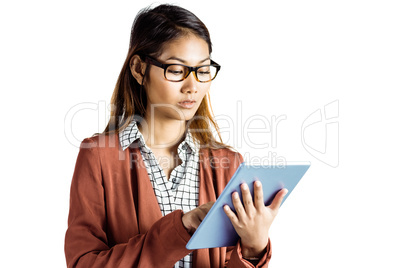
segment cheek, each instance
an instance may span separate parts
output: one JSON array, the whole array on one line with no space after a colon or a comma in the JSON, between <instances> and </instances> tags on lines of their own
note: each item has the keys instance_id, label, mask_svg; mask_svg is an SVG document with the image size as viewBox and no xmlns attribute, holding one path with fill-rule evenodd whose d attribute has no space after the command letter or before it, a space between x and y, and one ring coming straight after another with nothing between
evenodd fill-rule
<instances>
[{"instance_id":1,"label":"cheek","mask_svg":"<svg viewBox=\"0 0 402 268\"><path fill-rule=\"evenodd\" d=\"M207 85L202 85L200 88L200 92L203 98L208 92L209 92L210 88L211 85L209 84Z\"/></svg>"},{"instance_id":2,"label":"cheek","mask_svg":"<svg viewBox=\"0 0 402 268\"><path fill-rule=\"evenodd\" d=\"M166 102L170 99L171 99L173 95L172 92L175 92L174 84L171 83L162 78L162 79L158 76L149 74L148 81L145 85L145 87L149 101L152 103L161 103Z\"/></svg>"}]
</instances>

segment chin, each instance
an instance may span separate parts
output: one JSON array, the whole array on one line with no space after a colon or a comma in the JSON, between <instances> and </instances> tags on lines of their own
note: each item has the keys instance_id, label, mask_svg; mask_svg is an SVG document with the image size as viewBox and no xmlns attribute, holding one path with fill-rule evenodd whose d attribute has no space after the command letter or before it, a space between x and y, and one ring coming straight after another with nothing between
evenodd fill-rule
<instances>
[{"instance_id":1,"label":"chin","mask_svg":"<svg viewBox=\"0 0 402 268\"><path fill-rule=\"evenodd\" d=\"M197 107L193 107L190 109L180 109L181 117L180 115L181 119L182 118L181 116L183 116L186 121L193 119L196 114L197 111L199 107L199 104Z\"/></svg>"},{"instance_id":2,"label":"chin","mask_svg":"<svg viewBox=\"0 0 402 268\"><path fill-rule=\"evenodd\" d=\"M196 112L196 110L183 110L179 111L175 110L177 111L170 111L166 113L164 113L164 117L170 119L182 121L183 120L187 121L192 119L194 116Z\"/></svg>"},{"instance_id":3,"label":"chin","mask_svg":"<svg viewBox=\"0 0 402 268\"><path fill-rule=\"evenodd\" d=\"M185 120L188 121L194 118L196 111L192 112L194 111L192 111L188 113L185 112L184 114L185 116Z\"/></svg>"}]
</instances>

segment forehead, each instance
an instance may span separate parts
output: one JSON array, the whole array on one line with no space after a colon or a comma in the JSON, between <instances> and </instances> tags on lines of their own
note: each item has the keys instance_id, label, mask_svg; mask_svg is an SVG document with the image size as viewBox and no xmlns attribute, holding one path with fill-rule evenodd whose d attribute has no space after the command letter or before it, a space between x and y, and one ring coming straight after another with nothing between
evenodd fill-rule
<instances>
[{"instance_id":1,"label":"forehead","mask_svg":"<svg viewBox=\"0 0 402 268\"><path fill-rule=\"evenodd\" d=\"M209 48L207 42L201 38L193 34L187 34L187 35L180 37L177 39L168 42L163 46L161 55L157 58L164 61L178 61L176 60L168 60L172 57L182 59L183 63L191 65L194 64L198 64L202 60L209 57Z\"/></svg>"}]
</instances>

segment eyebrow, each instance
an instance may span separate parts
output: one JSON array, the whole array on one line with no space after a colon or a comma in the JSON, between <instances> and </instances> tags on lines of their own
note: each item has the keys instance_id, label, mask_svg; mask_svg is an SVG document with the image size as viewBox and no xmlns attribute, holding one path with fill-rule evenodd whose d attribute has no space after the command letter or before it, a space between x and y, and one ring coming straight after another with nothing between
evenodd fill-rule
<instances>
[{"instance_id":1,"label":"eyebrow","mask_svg":"<svg viewBox=\"0 0 402 268\"><path fill-rule=\"evenodd\" d=\"M168 60L175 60L179 61L183 63L186 63L186 61L180 58L173 56L171 58L170 56L167 60L166 58L166 62ZM199 64L200 64L208 60L210 60L210 57L209 57L205 58L206 59L200 61Z\"/></svg>"}]
</instances>

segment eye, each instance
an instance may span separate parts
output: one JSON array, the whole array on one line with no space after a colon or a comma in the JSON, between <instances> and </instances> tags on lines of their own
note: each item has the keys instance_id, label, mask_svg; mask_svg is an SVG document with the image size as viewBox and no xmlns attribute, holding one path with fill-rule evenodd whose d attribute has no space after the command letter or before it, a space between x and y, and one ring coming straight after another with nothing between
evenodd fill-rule
<instances>
[{"instance_id":1,"label":"eye","mask_svg":"<svg viewBox=\"0 0 402 268\"><path fill-rule=\"evenodd\" d=\"M199 69L198 69L197 73L200 75L209 75L210 73L210 67L208 66L206 66L201 68Z\"/></svg>"},{"instance_id":2,"label":"eye","mask_svg":"<svg viewBox=\"0 0 402 268\"><path fill-rule=\"evenodd\" d=\"M210 71L200 71L197 73L203 75L210 74Z\"/></svg>"},{"instance_id":3,"label":"eye","mask_svg":"<svg viewBox=\"0 0 402 268\"><path fill-rule=\"evenodd\" d=\"M172 70L168 69L168 71L171 75L172 74L178 75L183 73L183 71L179 70Z\"/></svg>"},{"instance_id":4,"label":"eye","mask_svg":"<svg viewBox=\"0 0 402 268\"><path fill-rule=\"evenodd\" d=\"M184 67L179 65L172 65L167 68L167 73L168 73L172 75L183 75L183 73L185 73Z\"/></svg>"}]
</instances>

